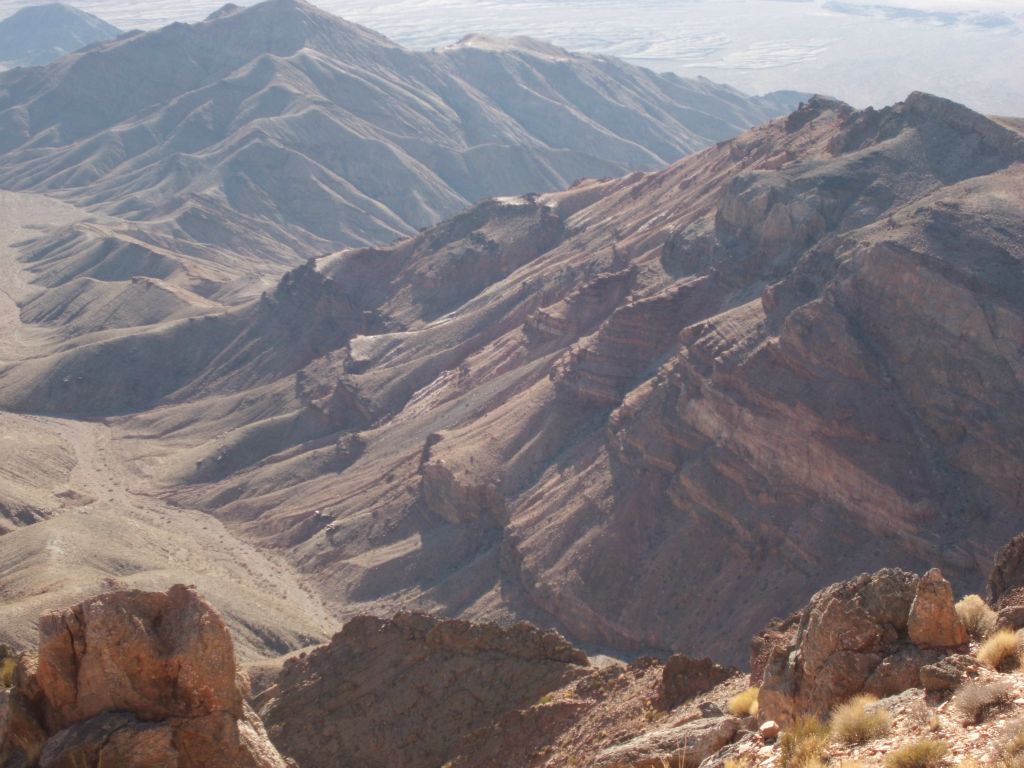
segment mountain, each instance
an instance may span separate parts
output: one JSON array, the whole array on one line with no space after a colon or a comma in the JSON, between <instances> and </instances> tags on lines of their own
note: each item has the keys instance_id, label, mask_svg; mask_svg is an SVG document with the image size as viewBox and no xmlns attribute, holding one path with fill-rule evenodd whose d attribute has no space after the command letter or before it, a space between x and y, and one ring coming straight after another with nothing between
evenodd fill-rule
<instances>
[{"instance_id":1,"label":"mountain","mask_svg":"<svg viewBox=\"0 0 1024 768\"><path fill-rule=\"evenodd\" d=\"M107 217L101 227L78 227L50 234L57 247L73 248L76 262L44 286L61 287L66 279L102 272L104 280L150 277L197 295L231 302L256 295L307 258L344 247L384 244L434 224L487 197L563 188L580 177L617 176L633 170L653 170L794 107L799 97L791 93L754 98L706 80L687 80L634 67L612 58L578 55L529 39L502 41L471 37L441 51L415 52L298 0L272 0L247 8L227 5L204 22L133 34L70 56L47 68L0 73L0 188L48 194Z\"/></svg>"},{"instance_id":2,"label":"mountain","mask_svg":"<svg viewBox=\"0 0 1024 768\"><path fill-rule=\"evenodd\" d=\"M489 200L417 236L383 247L344 250L294 269L259 300L132 329L96 332L69 341L42 324L12 325L7 366L0 371L0 406L33 414L57 434L78 422L134 497L207 513L258 549L276 549L338 616L411 608L480 619L524 618L557 627L578 643L623 652L687 650L736 662L746 656L746 637L802 604L819 585L888 564L922 571L937 564L961 585L979 586L994 549L1019 526L1024 339L1024 137L1009 127L935 96L917 93L891 108L861 111L818 97L791 114L656 172L578 184L563 192ZM0 560L42 579L52 566L40 537L57 535L64 518L58 515L0 537ZM144 279L132 291L155 291Z\"/></svg>"},{"instance_id":3,"label":"mountain","mask_svg":"<svg viewBox=\"0 0 1024 768\"><path fill-rule=\"evenodd\" d=\"M6 67L46 65L72 52L93 44L111 40L122 34L120 30L91 14L60 3L52 3L43 5L23 7L10 16L0 21L0 66Z\"/></svg>"}]
</instances>

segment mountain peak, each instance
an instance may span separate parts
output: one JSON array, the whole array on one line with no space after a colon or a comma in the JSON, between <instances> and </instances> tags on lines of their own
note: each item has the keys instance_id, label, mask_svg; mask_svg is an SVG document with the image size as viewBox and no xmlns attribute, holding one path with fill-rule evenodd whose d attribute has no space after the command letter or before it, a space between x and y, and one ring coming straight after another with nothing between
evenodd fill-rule
<instances>
[{"instance_id":1,"label":"mountain peak","mask_svg":"<svg viewBox=\"0 0 1024 768\"><path fill-rule=\"evenodd\" d=\"M0 22L0 60L12 65L35 66L45 65L71 52L92 44L112 39L120 35L121 30L82 10L60 3L50 3L24 7Z\"/></svg>"}]
</instances>

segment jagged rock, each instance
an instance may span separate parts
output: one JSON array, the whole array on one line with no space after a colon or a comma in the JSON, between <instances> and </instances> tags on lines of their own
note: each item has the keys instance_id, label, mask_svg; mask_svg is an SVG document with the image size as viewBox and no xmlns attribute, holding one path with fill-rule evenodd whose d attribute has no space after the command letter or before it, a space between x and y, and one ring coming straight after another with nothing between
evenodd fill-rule
<instances>
[{"instance_id":1,"label":"jagged rock","mask_svg":"<svg viewBox=\"0 0 1024 768\"><path fill-rule=\"evenodd\" d=\"M954 654L934 663L922 666L919 675L922 687L927 691L943 692L955 690L967 679L978 674L982 668L980 663L973 657L965 654Z\"/></svg>"},{"instance_id":2,"label":"jagged rock","mask_svg":"<svg viewBox=\"0 0 1024 768\"><path fill-rule=\"evenodd\" d=\"M41 617L38 661L24 656L15 675L15 686L0 703L0 753L5 767L18 765L57 768L285 768L286 764L267 737L259 717L243 703L242 676L237 670L231 637L222 619L193 588L178 585L163 593L128 591L101 595L73 607Z\"/></svg>"},{"instance_id":3,"label":"jagged rock","mask_svg":"<svg viewBox=\"0 0 1024 768\"><path fill-rule=\"evenodd\" d=\"M551 692L590 673L588 658L556 633L542 631L524 623L506 629L492 624L439 620L422 615L405 613L388 620L360 616L349 621L329 644L285 664L272 697L260 709L274 743L305 768L326 768L338 765L402 765L408 768L434 768L461 754L460 742L518 709L528 708Z\"/></svg>"},{"instance_id":4,"label":"jagged rock","mask_svg":"<svg viewBox=\"0 0 1024 768\"><path fill-rule=\"evenodd\" d=\"M670 726L648 732L623 744L613 746L605 750L594 762L592 768L686 768L697 768L706 759L731 742L740 728L741 721L733 716L709 719L703 719L677 726Z\"/></svg>"},{"instance_id":5,"label":"jagged rock","mask_svg":"<svg viewBox=\"0 0 1024 768\"><path fill-rule=\"evenodd\" d=\"M737 670L720 665L709 658L694 659L684 654L678 654L669 658L663 671L663 698L667 709L673 708L686 701L713 688L736 674Z\"/></svg>"},{"instance_id":6,"label":"jagged rock","mask_svg":"<svg viewBox=\"0 0 1024 768\"><path fill-rule=\"evenodd\" d=\"M1024 586L1024 533L1014 537L996 553L994 564L989 576L987 584L987 602L997 608L1001 607L1001 602L1005 596L1016 588Z\"/></svg>"},{"instance_id":7,"label":"jagged rock","mask_svg":"<svg viewBox=\"0 0 1024 768\"><path fill-rule=\"evenodd\" d=\"M952 587L938 569L931 569L919 581L916 594L908 620L908 632L911 640L915 645L925 648L948 648L966 645L969 640L968 633L956 612Z\"/></svg>"},{"instance_id":8,"label":"jagged rock","mask_svg":"<svg viewBox=\"0 0 1024 768\"><path fill-rule=\"evenodd\" d=\"M752 638L749 662L750 666L750 680L752 685L759 685L763 679L766 666L772 654L776 648L789 646L793 643L800 625L801 613L795 613L783 620L777 619L773 620L760 632Z\"/></svg>"},{"instance_id":9,"label":"jagged rock","mask_svg":"<svg viewBox=\"0 0 1024 768\"><path fill-rule=\"evenodd\" d=\"M935 570L923 579L902 570L886 569L833 585L817 593L803 612L799 628L791 645L774 649L767 665L759 697L760 716L786 723L807 712L823 716L836 704L863 690L883 697L920 686L920 667L939 661L941 652L915 645L910 636L911 617L917 604L917 639L933 642L937 636L944 641L950 637L931 625L946 598L952 600L951 592L947 595L941 575Z\"/></svg>"}]
</instances>

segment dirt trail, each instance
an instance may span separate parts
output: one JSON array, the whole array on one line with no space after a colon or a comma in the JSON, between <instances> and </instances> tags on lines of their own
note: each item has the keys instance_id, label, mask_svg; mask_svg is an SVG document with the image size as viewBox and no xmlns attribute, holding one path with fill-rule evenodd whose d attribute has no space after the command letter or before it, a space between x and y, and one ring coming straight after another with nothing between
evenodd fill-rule
<instances>
[{"instance_id":1,"label":"dirt trail","mask_svg":"<svg viewBox=\"0 0 1024 768\"><path fill-rule=\"evenodd\" d=\"M73 453L74 462L65 484L42 486L42 479L33 477L30 464L14 478L20 489L38 483L38 498L51 501L44 510L51 518L0 537L0 641L22 646L32 644L35 618L42 612L116 586L159 590L178 582L196 584L229 619L242 658L251 659L272 655L323 639L335 626L319 599L301 581L285 562L248 544L207 514L171 506L146 490L143 479L131 473L119 456L116 431L109 424L0 412L0 433L9 440ZM17 305L31 290L13 244L39 233L38 227L52 227L82 219L83 212L45 197L0 192L0 366L41 354L51 343L44 328L23 325Z\"/></svg>"}]
</instances>

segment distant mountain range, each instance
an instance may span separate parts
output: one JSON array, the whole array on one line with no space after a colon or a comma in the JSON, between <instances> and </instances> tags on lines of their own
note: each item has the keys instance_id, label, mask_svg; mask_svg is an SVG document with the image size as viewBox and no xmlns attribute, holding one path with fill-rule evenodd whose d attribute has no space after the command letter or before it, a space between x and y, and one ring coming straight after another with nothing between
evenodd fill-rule
<instances>
[{"instance_id":1,"label":"distant mountain range","mask_svg":"<svg viewBox=\"0 0 1024 768\"><path fill-rule=\"evenodd\" d=\"M801 604L822 583L893 563L918 570L937 564L965 585L979 585L992 551L1019 528L1024 425L1024 297L1024 138L1016 129L934 96L915 94L890 109L861 111L818 97L796 112L657 172L581 183L564 192L488 200L421 234L387 247L348 249L293 270L261 298L225 311L172 294L155 277L117 283L121 328L78 294L45 290L23 304L24 358L0 372L0 404L7 409L109 424L130 476L180 508L209 511L251 541L283 551L341 614L413 607L478 618L526 617L558 626L580 641L625 651L690 649L738 662L746 653L744 637ZM48 275L83 267L85 256L51 245L26 250L27 266ZM173 319L154 322L150 310L160 302L176 307ZM25 556L18 563L44 575L47 561ZM75 343L60 339L77 322ZM121 267L149 263L139 253Z\"/></svg>"},{"instance_id":2,"label":"distant mountain range","mask_svg":"<svg viewBox=\"0 0 1024 768\"><path fill-rule=\"evenodd\" d=\"M39 66L48 64L67 54L92 44L111 40L122 34L121 30L86 12L60 3L47 4L22 8L10 16L0 21L0 67Z\"/></svg>"},{"instance_id":3,"label":"distant mountain range","mask_svg":"<svg viewBox=\"0 0 1024 768\"><path fill-rule=\"evenodd\" d=\"M298 0L270 0L247 9L226 6L204 22L130 35L70 56L44 69L27 69L0 74L0 188L43 192L122 220L107 233L68 233L79 253L104 251L109 270L123 279L133 273L109 266L109 259L129 247L151 247L149 274L207 296L256 291L306 257L343 247L388 242L431 225L488 196L559 189L582 177L613 176L636 170L653 170L792 108L800 98L790 93L753 98L711 82L658 74L609 58L578 55L528 39L502 41L473 37L440 52L414 52Z\"/></svg>"}]
</instances>

